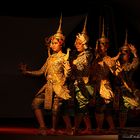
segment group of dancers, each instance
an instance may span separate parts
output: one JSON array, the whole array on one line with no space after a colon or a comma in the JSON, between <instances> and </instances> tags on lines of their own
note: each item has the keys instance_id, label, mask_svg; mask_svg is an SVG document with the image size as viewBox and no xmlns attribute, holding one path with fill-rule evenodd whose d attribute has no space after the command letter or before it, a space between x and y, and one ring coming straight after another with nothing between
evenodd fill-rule
<instances>
[{"instance_id":1,"label":"group of dancers","mask_svg":"<svg viewBox=\"0 0 140 140\"><path fill-rule=\"evenodd\" d=\"M107 131L113 131L116 129L116 125L114 121L114 111L118 117L119 125L120 128L124 128L126 124L129 109L139 109L139 91L136 87L132 79L132 75L134 71L135 71L139 64L139 60L136 47L127 41L127 31L126 36L124 43L120 48L117 55L113 57L109 56L107 53L110 46L109 38L106 37L104 27L104 20L102 26L102 33L99 39L97 39L96 44L92 51L88 44L89 42L89 37L86 28L87 20L86 16L84 24L82 31L76 35L76 38L74 44L76 51L70 50L72 48L67 48L67 53L62 52L65 41L65 37L62 31L62 17L61 15L59 26L57 32L53 35L45 39L45 44L48 48L48 56L43 66L38 70L29 70L26 64L20 65L20 69L23 74L28 75L33 75L38 76L43 74L46 78L46 82L43 86L38 92L32 102L32 108L39 125L39 133L43 135L47 135L46 131L48 128L45 122L43 113L43 109L52 111L52 124L51 133L55 135L58 130L58 116L61 115L65 123L66 128L64 130L63 134L74 135L79 133L84 134L91 134L93 126L92 126L90 114L89 110L89 106L92 106L94 109L94 114L96 122L96 127L95 131L99 132L103 131L103 124L106 119L109 127ZM85 129L80 132L80 125L83 120L85 125ZM73 110L74 123L71 122L71 114L69 108Z\"/></svg>"}]
</instances>

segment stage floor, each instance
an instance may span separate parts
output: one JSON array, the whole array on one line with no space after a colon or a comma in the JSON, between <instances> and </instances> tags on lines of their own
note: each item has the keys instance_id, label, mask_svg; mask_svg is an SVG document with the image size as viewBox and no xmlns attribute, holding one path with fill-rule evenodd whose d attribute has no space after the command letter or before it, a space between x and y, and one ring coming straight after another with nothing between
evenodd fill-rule
<instances>
[{"instance_id":1,"label":"stage floor","mask_svg":"<svg viewBox=\"0 0 140 140\"><path fill-rule=\"evenodd\" d=\"M118 140L118 135L117 133L111 134L110 132L110 134L104 131L104 133L96 133L93 129L93 133L89 135L90 134L78 135L69 136L67 135L61 135L58 133L54 134L56 135L50 133L50 129L46 130L46 135L41 135L38 133L38 129L37 128L33 128L17 127L0 127L0 140L8 140L12 139L13 140L57 140L55 139L60 140Z\"/></svg>"},{"instance_id":2,"label":"stage floor","mask_svg":"<svg viewBox=\"0 0 140 140\"><path fill-rule=\"evenodd\" d=\"M101 133L98 133L93 130L93 133L89 134L85 134L79 135L81 134L70 136L63 134L56 133L54 134L49 133L51 132L50 129L47 129L46 131L46 135L40 135L38 129L36 128L17 127L0 127L0 140L10 140L8 139L17 140L21 140L19 139L24 140L57 140L55 139L60 140L94 140L92 139L97 140L118 140L118 134L116 133L112 134L105 131ZM62 128L61 131L63 131Z\"/></svg>"},{"instance_id":3,"label":"stage floor","mask_svg":"<svg viewBox=\"0 0 140 140\"><path fill-rule=\"evenodd\" d=\"M31 127L30 128L24 127L0 127L0 134L21 134L34 135L38 135L39 133L39 129ZM81 135L79 136L84 135L116 135L119 133L116 131L110 131L104 130L101 132L97 132L97 131L93 129L90 134L86 133L88 134L84 133L84 134L80 133L76 134L78 136ZM66 135L66 134L62 132L66 131L64 129L60 129L58 130L54 133L53 134L50 128L49 128L47 129L46 130L46 135L56 135L54 136L59 135ZM82 133L82 130L81 131Z\"/></svg>"},{"instance_id":4,"label":"stage floor","mask_svg":"<svg viewBox=\"0 0 140 140\"><path fill-rule=\"evenodd\" d=\"M1 118L0 121L0 140L11 140L9 139L16 140L129 140L129 138L132 140L134 136L137 140L140 139L140 130L139 123L134 123L130 125L128 125L127 126L124 130L119 130L117 127L117 131L112 132L108 132L107 129L103 129L105 130L101 133L95 131L95 127L94 126L91 134L81 134L70 136L63 134L58 133L52 134L50 130L51 126L50 124L48 127L49 129L46 130L46 135L40 135L36 121L32 118L23 119L23 118ZM63 128L58 130L60 130L63 131L64 125L63 126L61 122L60 128ZM47 118L46 123L48 124L51 122ZM133 127L134 124L137 127ZM130 127L128 126L132 126ZM81 128L83 128L82 126Z\"/></svg>"},{"instance_id":5,"label":"stage floor","mask_svg":"<svg viewBox=\"0 0 140 140\"><path fill-rule=\"evenodd\" d=\"M16 140L127 140L131 139L132 140L134 139L139 140L140 138L140 127L130 127L119 130L118 128L118 130L114 132L110 132L106 130L105 130L102 132L97 132L93 129L92 133L90 134L85 134L71 135L73 136L66 135L61 133L61 135L59 132L54 134L51 133L51 129L47 129L46 131L46 135L40 135L38 129L33 127L0 127L0 140L11 140L9 139ZM64 129L60 129L58 130L64 131Z\"/></svg>"}]
</instances>

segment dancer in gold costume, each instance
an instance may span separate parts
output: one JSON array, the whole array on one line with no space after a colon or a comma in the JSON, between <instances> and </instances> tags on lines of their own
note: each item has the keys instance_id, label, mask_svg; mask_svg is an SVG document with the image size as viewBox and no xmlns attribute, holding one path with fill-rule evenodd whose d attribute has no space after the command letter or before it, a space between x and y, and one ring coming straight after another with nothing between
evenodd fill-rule
<instances>
[{"instance_id":1,"label":"dancer in gold costume","mask_svg":"<svg viewBox=\"0 0 140 140\"><path fill-rule=\"evenodd\" d=\"M56 125L58 116L58 112L59 114L62 110L61 115L62 113L67 128L67 132L71 131L71 124L69 118L64 114L64 110L59 109L64 105L68 103L65 102L71 98L70 93L68 89L66 84L66 80L68 76L70 71L70 67L68 59L69 55L69 49L65 55L62 51L62 45L63 47L65 41L65 37L62 33L61 27L62 21L62 17L61 15L59 27L56 33L49 38L50 43L46 42L52 50L54 54L49 54L47 59L44 65L38 70L33 71L27 70L26 65L21 65L20 69L21 69L23 74L29 75L33 75L38 76L44 74L44 75L46 79L46 83L38 92L35 96L35 97L32 103L32 107L34 111L36 117L38 121L40 127L39 127L41 134L45 135L46 129L45 131L46 127L44 120L42 109L52 110L52 132L56 134ZM64 106L63 109L65 108L66 109Z\"/></svg>"},{"instance_id":2,"label":"dancer in gold costume","mask_svg":"<svg viewBox=\"0 0 140 140\"><path fill-rule=\"evenodd\" d=\"M86 17L84 25L83 30L82 32L77 34L76 37L75 44L76 52L76 56L72 56L74 57L72 61L72 76L74 79L75 92L74 90L75 98L75 133L79 133L79 127L81 123L81 122L83 119L86 127L84 131L80 133L85 134L91 134L91 128L92 128L89 114L88 109L88 105L93 94L93 85L92 87L89 83L89 72L93 56L90 50L88 45L89 37L88 37L86 29L87 17Z\"/></svg>"},{"instance_id":3,"label":"dancer in gold costume","mask_svg":"<svg viewBox=\"0 0 140 140\"><path fill-rule=\"evenodd\" d=\"M114 74L115 68L115 63L118 58L120 54L120 52L116 57L112 57L108 56L107 51L109 47L109 39L105 36L104 29L104 21L103 19L102 32L101 38L98 39L96 44L95 53L95 57L96 57L93 62L92 65L90 76L94 85L94 90L96 95L95 106L95 115L97 126L97 131L102 131L104 119L107 120L107 121L109 125L109 130L111 131L115 129L115 127L112 115L113 107L113 103L114 95L110 81L109 76L110 78L110 74Z\"/></svg>"},{"instance_id":4,"label":"dancer in gold costume","mask_svg":"<svg viewBox=\"0 0 140 140\"><path fill-rule=\"evenodd\" d=\"M120 53L121 53L119 58L116 62L116 72L115 85L114 87L115 91L115 102L114 107L117 113L118 115L119 113L119 124L120 128L124 128L126 124L128 112L129 110L133 110L138 108L140 104L138 95L136 94L140 91L139 90L135 88L135 85L132 78L133 74L137 68L139 64L139 58L138 56L136 47L133 45L128 43L127 40L127 30L126 32L126 36L124 45L120 48Z\"/></svg>"}]
</instances>

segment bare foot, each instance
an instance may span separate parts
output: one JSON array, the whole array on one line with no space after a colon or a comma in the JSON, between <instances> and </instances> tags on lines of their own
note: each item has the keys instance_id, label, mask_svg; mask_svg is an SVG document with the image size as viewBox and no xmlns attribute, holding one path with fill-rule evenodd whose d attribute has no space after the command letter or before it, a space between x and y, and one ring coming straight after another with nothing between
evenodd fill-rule
<instances>
[{"instance_id":1,"label":"bare foot","mask_svg":"<svg viewBox=\"0 0 140 140\"><path fill-rule=\"evenodd\" d=\"M79 134L85 134L89 135L92 134L92 129L86 129L80 132L82 133Z\"/></svg>"},{"instance_id":2,"label":"bare foot","mask_svg":"<svg viewBox=\"0 0 140 140\"><path fill-rule=\"evenodd\" d=\"M46 132L47 128L45 127L39 127L39 132L37 132L41 135L46 135L47 133Z\"/></svg>"}]
</instances>

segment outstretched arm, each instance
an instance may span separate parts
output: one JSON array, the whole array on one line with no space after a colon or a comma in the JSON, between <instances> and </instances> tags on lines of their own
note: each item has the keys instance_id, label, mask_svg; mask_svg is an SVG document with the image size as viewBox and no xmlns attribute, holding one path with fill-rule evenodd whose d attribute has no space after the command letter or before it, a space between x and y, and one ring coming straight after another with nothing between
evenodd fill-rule
<instances>
[{"instance_id":1,"label":"outstretched arm","mask_svg":"<svg viewBox=\"0 0 140 140\"><path fill-rule=\"evenodd\" d=\"M27 69L27 65L22 63L19 65L19 69L21 70L22 74L27 75L32 75L39 76L43 74L47 69L47 60L46 63L40 68L42 69L32 71L28 70Z\"/></svg>"}]
</instances>

